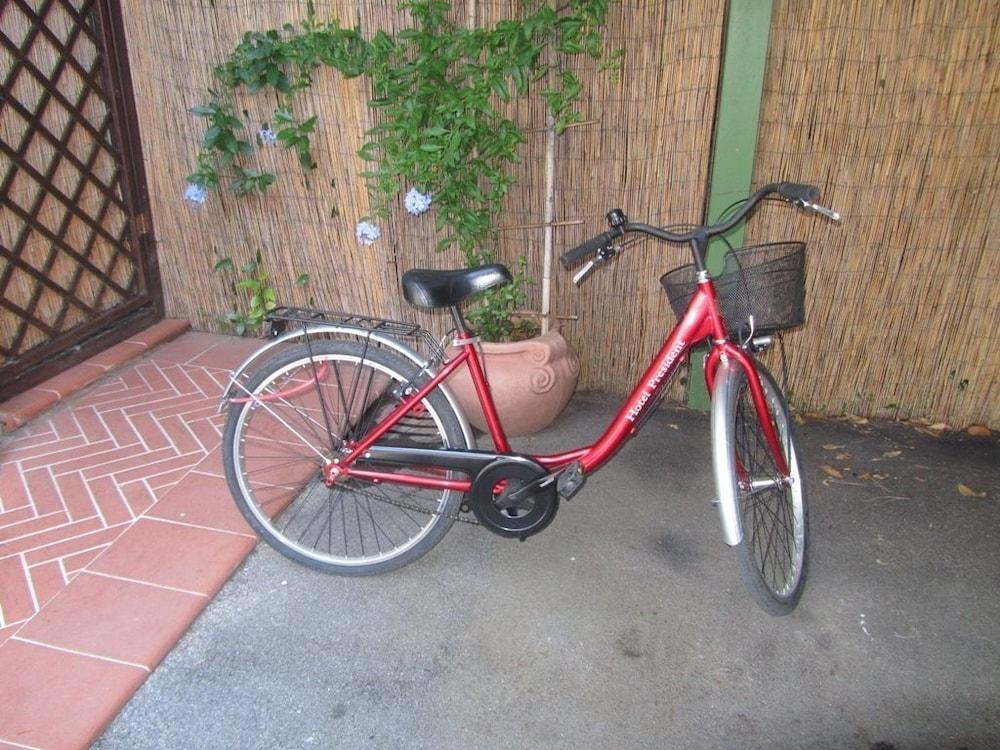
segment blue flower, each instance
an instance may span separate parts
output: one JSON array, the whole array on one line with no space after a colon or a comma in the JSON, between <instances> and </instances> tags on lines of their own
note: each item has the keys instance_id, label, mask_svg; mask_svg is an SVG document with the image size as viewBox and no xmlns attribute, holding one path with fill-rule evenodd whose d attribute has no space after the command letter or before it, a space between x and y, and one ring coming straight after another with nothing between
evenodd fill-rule
<instances>
[{"instance_id":1,"label":"blue flower","mask_svg":"<svg viewBox=\"0 0 1000 750\"><path fill-rule=\"evenodd\" d=\"M404 205L407 211L413 215L419 215L425 213L429 208L432 202L432 195L422 193L415 187L409 190L404 199Z\"/></svg>"},{"instance_id":2,"label":"blue flower","mask_svg":"<svg viewBox=\"0 0 1000 750\"><path fill-rule=\"evenodd\" d=\"M189 182L184 193L184 199L195 205L200 205L204 204L207 198L208 192L204 186L192 183Z\"/></svg>"},{"instance_id":3,"label":"blue flower","mask_svg":"<svg viewBox=\"0 0 1000 750\"><path fill-rule=\"evenodd\" d=\"M277 135L270 127L263 127L258 132L258 136L262 144L268 146L272 146L276 144L277 140Z\"/></svg>"},{"instance_id":4,"label":"blue flower","mask_svg":"<svg viewBox=\"0 0 1000 750\"><path fill-rule=\"evenodd\" d=\"M362 221L357 224L356 231L356 237L358 242L363 245L370 246L381 237L381 229L373 223L366 221Z\"/></svg>"}]
</instances>

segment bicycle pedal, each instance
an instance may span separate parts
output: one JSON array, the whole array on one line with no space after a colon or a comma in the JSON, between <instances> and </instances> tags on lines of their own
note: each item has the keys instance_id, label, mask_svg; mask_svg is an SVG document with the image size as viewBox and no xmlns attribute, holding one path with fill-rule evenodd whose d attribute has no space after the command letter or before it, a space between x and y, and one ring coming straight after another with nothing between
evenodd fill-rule
<instances>
[{"instance_id":1,"label":"bicycle pedal","mask_svg":"<svg viewBox=\"0 0 1000 750\"><path fill-rule=\"evenodd\" d=\"M583 472L580 462L574 462L559 473L557 481L557 492L563 499L569 501L580 489L584 485L586 478Z\"/></svg>"}]
</instances>

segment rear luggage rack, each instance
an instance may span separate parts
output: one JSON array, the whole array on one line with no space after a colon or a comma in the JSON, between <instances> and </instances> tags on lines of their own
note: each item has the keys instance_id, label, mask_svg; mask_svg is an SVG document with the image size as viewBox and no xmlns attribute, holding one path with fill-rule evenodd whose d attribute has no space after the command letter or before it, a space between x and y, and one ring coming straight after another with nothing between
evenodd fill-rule
<instances>
[{"instance_id":1,"label":"rear luggage rack","mask_svg":"<svg viewBox=\"0 0 1000 750\"><path fill-rule=\"evenodd\" d=\"M417 349L430 356L431 360L440 360L444 354L440 344L429 331L414 323L348 313L311 308L281 306L270 311L266 317L265 338L276 338L291 329L300 328L307 333L310 326L337 326L356 330L360 333L369 337L376 334L397 339L408 340L417 344Z\"/></svg>"}]
</instances>

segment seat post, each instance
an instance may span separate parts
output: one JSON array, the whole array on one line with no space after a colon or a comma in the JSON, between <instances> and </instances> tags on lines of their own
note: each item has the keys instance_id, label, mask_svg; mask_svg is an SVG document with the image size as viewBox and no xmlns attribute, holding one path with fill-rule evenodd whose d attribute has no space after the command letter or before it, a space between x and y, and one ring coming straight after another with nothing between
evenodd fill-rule
<instances>
[{"instance_id":1,"label":"seat post","mask_svg":"<svg viewBox=\"0 0 1000 750\"><path fill-rule=\"evenodd\" d=\"M467 334L470 332L467 324L458 305L451 305L449 309L457 328L459 334Z\"/></svg>"}]
</instances>

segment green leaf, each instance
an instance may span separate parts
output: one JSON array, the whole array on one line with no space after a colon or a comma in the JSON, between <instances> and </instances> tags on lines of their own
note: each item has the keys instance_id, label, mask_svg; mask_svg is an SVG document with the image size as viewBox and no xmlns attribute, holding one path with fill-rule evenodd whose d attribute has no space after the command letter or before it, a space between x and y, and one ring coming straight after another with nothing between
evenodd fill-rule
<instances>
[{"instance_id":1,"label":"green leaf","mask_svg":"<svg viewBox=\"0 0 1000 750\"><path fill-rule=\"evenodd\" d=\"M229 154L234 155L238 152L238 142L235 136L229 131L222 131L216 141L216 147Z\"/></svg>"},{"instance_id":2,"label":"green leaf","mask_svg":"<svg viewBox=\"0 0 1000 750\"><path fill-rule=\"evenodd\" d=\"M500 79L496 79L492 85L493 91L499 96L502 101L506 102L510 100L510 93L504 81Z\"/></svg>"},{"instance_id":3,"label":"green leaf","mask_svg":"<svg viewBox=\"0 0 1000 750\"><path fill-rule=\"evenodd\" d=\"M214 125L207 129L204 137L203 144L203 148L213 148L222 132L222 130L217 126Z\"/></svg>"},{"instance_id":4,"label":"green leaf","mask_svg":"<svg viewBox=\"0 0 1000 750\"><path fill-rule=\"evenodd\" d=\"M213 270L217 272L224 271L234 271L234 264L232 258L228 256L221 258L214 266Z\"/></svg>"},{"instance_id":5,"label":"green leaf","mask_svg":"<svg viewBox=\"0 0 1000 750\"><path fill-rule=\"evenodd\" d=\"M317 165L316 163L312 158L307 146L305 149L299 151L298 159L301 167L306 171L310 171L315 169Z\"/></svg>"},{"instance_id":6,"label":"green leaf","mask_svg":"<svg viewBox=\"0 0 1000 750\"><path fill-rule=\"evenodd\" d=\"M307 285L310 280L310 275L304 272L299 274L295 281L296 285L301 287Z\"/></svg>"}]
</instances>

